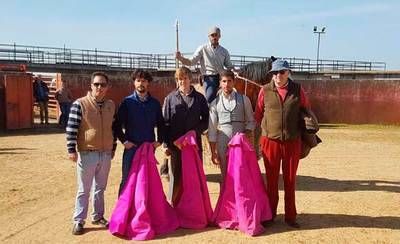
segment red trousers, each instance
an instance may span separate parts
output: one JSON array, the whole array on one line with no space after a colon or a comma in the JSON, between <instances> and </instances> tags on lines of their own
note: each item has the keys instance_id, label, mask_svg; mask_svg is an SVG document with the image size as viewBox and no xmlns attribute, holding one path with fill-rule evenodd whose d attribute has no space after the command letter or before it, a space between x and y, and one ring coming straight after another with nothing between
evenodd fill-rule
<instances>
[{"instance_id":1,"label":"red trousers","mask_svg":"<svg viewBox=\"0 0 400 244\"><path fill-rule=\"evenodd\" d=\"M285 221L295 221L297 213L295 203L295 194L296 174L300 157L301 149L301 139L299 138L294 140L286 141L275 140L262 136L260 139L260 145L262 152L266 171L267 187L267 193L268 195L273 219L276 216L279 197L278 190L278 185L281 163L282 161L282 169L284 185L285 215Z\"/></svg>"}]
</instances>

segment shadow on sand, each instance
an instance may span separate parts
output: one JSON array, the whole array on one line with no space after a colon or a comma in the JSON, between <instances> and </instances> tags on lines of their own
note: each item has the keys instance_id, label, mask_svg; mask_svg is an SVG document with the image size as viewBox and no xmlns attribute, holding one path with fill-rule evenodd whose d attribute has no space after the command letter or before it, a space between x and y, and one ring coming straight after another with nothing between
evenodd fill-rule
<instances>
[{"instance_id":1,"label":"shadow on sand","mask_svg":"<svg viewBox=\"0 0 400 244\"><path fill-rule=\"evenodd\" d=\"M296 179L296 191L321 191L338 192L361 191L384 191L391 192L400 193L400 181L394 181L372 180L337 180L310 176L306 176L298 175ZM207 181L217 183L219 183L220 178L220 174L207 174L206 177ZM280 176L279 189L283 190L282 174ZM265 181L265 174L262 175Z\"/></svg>"},{"instance_id":2,"label":"shadow on sand","mask_svg":"<svg viewBox=\"0 0 400 244\"><path fill-rule=\"evenodd\" d=\"M288 226L284 223L284 215L278 215L274 223L267 227L266 232L262 235L268 235L286 232L289 231L298 231L307 230L322 229L341 228L345 227L356 228L374 228L383 229L400 230L400 217L388 216L384 216L376 217L356 215L332 214L309 214L305 213L303 214L298 214L297 218L301 226L299 229L295 229Z\"/></svg>"}]
</instances>

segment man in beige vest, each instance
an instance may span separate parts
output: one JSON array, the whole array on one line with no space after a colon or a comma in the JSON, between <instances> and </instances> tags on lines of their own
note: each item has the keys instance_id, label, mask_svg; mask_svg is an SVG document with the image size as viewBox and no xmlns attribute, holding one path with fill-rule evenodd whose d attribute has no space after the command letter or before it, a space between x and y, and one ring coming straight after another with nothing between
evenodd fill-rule
<instances>
[{"instance_id":1,"label":"man in beige vest","mask_svg":"<svg viewBox=\"0 0 400 244\"><path fill-rule=\"evenodd\" d=\"M77 169L77 177L78 187L74 214L73 219L74 223L72 233L77 236L84 233L83 227L87 216L90 191L93 183L93 203L92 224L108 227L108 222L104 217L104 192L106 188L112 158L113 158L116 146L116 141L113 135L112 127L115 111L115 106L113 101L105 98L110 85L109 80L106 74L102 72L94 72L91 77L91 89L86 96L78 99L72 104L66 130L67 140L67 144L69 159L76 163ZM76 150L77 147L79 154Z\"/></svg>"},{"instance_id":2,"label":"man in beige vest","mask_svg":"<svg viewBox=\"0 0 400 244\"><path fill-rule=\"evenodd\" d=\"M292 81L289 77L291 71L288 62L284 60L275 60L270 71L273 75L272 81L264 86L260 91L256 105L255 118L262 128L262 135L260 138L260 148L262 151L266 170L267 186L267 193L269 198L273 219L277 215L278 196L278 182L281 165L284 184L285 216L285 222L290 226L296 228L300 227L296 220L295 191L296 174L301 151L301 146L300 109L310 107L309 102L301 85Z\"/></svg>"}]
</instances>

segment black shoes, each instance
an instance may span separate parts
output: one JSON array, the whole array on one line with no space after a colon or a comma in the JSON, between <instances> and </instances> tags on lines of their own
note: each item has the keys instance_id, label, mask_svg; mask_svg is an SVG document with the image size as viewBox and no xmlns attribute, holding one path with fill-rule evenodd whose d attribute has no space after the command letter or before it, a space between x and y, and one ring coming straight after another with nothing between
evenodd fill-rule
<instances>
[{"instance_id":1,"label":"black shoes","mask_svg":"<svg viewBox=\"0 0 400 244\"><path fill-rule=\"evenodd\" d=\"M84 234L84 225L81 223L76 223L73 225L72 234L75 235L80 235ZM92 222L93 225L98 225L103 227L108 228L109 224L109 222L104 218L103 218L93 221Z\"/></svg>"},{"instance_id":2,"label":"black shoes","mask_svg":"<svg viewBox=\"0 0 400 244\"><path fill-rule=\"evenodd\" d=\"M296 229L300 228L300 226L295 220L293 221L286 221L285 219L286 224L291 227L294 228L298 228Z\"/></svg>"},{"instance_id":3,"label":"black shoes","mask_svg":"<svg viewBox=\"0 0 400 244\"><path fill-rule=\"evenodd\" d=\"M296 229L300 228L300 224L295 221L296 220L291 221L285 220L285 223L289 226L293 228L297 228ZM261 223L263 226L263 227L267 228L272 226L274 223L274 219L270 219L272 220L264 221Z\"/></svg>"},{"instance_id":4,"label":"black shoes","mask_svg":"<svg viewBox=\"0 0 400 244\"><path fill-rule=\"evenodd\" d=\"M274 223L274 219L270 219L272 220L269 220L261 222L261 223L263 226L263 227L267 228L272 226Z\"/></svg>"},{"instance_id":5,"label":"black shoes","mask_svg":"<svg viewBox=\"0 0 400 244\"><path fill-rule=\"evenodd\" d=\"M101 218L101 219L93 221L92 222L93 225L99 225L103 227L108 228L109 224L109 223L105 218Z\"/></svg>"},{"instance_id":6,"label":"black shoes","mask_svg":"<svg viewBox=\"0 0 400 244\"><path fill-rule=\"evenodd\" d=\"M84 232L83 224L81 223L78 223L74 224L72 232L73 235L82 235Z\"/></svg>"}]
</instances>

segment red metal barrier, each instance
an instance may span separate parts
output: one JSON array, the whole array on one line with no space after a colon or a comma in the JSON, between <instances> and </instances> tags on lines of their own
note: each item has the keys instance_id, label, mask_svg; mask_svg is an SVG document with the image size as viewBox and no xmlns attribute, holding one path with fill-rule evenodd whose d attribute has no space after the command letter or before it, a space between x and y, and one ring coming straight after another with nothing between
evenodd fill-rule
<instances>
[{"instance_id":1,"label":"red metal barrier","mask_svg":"<svg viewBox=\"0 0 400 244\"><path fill-rule=\"evenodd\" d=\"M398 110L400 107L400 79L398 80L308 80L300 81L307 93L312 105L312 107L320 122L325 123L338 123L361 124L400 124L400 114Z\"/></svg>"},{"instance_id":2,"label":"red metal barrier","mask_svg":"<svg viewBox=\"0 0 400 244\"><path fill-rule=\"evenodd\" d=\"M24 64L0 64L0 71L9 71L22 72L26 72L27 68L26 70L26 65Z\"/></svg>"},{"instance_id":3,"label":"red metal barrier","mask_svg":"<svg viewBox=\"0 0 400 244\"><path fill-rule=\"evenodd\" d=\"M31 128L33 120L33 112L32 79L31 75L26 73L10 72L0 72L0 90L2 90L0 93L1 116L0 117L1 122L0 124L0 128L5 129L14 129Z\"/></svg>"},{"instance_id":4,"label":"red metal barrier","mask_svg":"<svg viewBox=\"0 0 400 244\"><path fill-rule=\"evenodd\" d=\"M131 79L131 72L117 72L108 74L110 81L112 86L108 93L108 97L114 101L117 106L122 100L122 99L130 94L134 91L133 82ZM166 95L176 87L174 76L173 77L174 73L169 71L163 72L152 72L153 80L150 84L149 91L153 97L157 98L162 105L164 99ZM90 75L92 74L86 73L87 74L82 73L78 74L74 73L61 73L60 76L61 79L67 82L67 86L70 90L74 99L85 96L90 89ZM60 80L56 82L59 84Z\"/></svg>"},{"instance_id":5,"label":"red metal barrier","mask_svg":"<svg viewBox=\"0 0 400 244\"><path fill-rule=\"evenodd\" d=\"M309 79L298 80L303 86L311 102L313 109L322 123L379 124L400 124L400 113L397 111L400 106L400 79L383 79L379 80L369 79L333 79L327 78L316 80ZM118 105L124 97L132 93L133 89L130 72L116 72L112 73L108 73L113 87L110 89L109 96ZM173 71L160 71L152 73L155 80L150 84L150 93L162 103L166 95L176 87ZM60 78L66 81L75 99L84 96L90 88L90 73L61 73L56 80L59 86ZM0 83L0 106L4 109L4 88ZM0 113L0 127L4 119L4 114ZM4 113L2 108L0 111Z\"/></svg>"}]
</instances>

